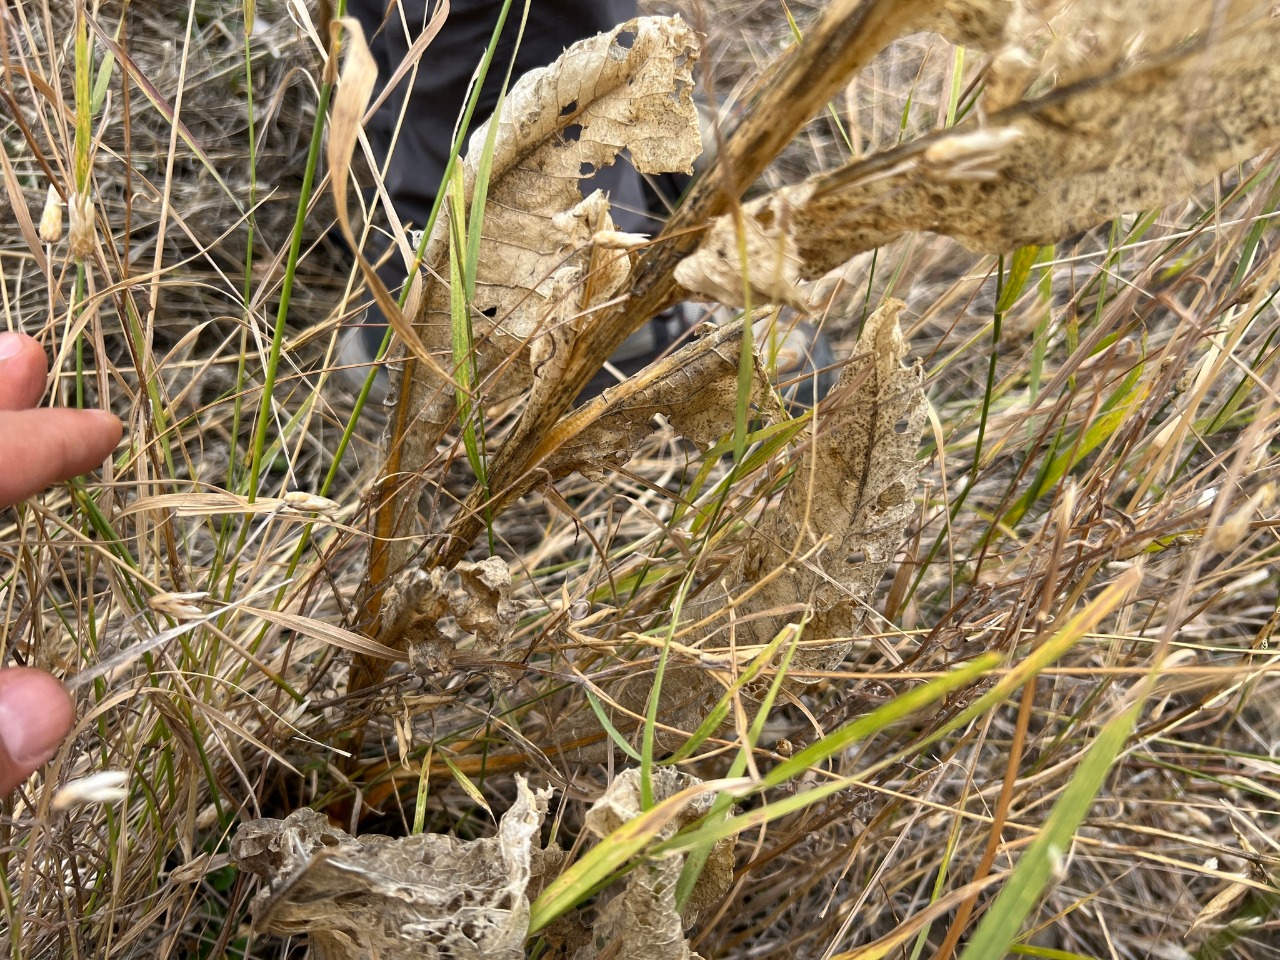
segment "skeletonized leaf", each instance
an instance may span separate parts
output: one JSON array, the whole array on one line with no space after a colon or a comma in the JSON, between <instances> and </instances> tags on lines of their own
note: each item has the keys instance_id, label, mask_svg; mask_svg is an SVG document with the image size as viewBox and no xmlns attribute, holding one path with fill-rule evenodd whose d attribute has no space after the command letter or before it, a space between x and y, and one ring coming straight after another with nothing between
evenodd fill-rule
<instances>
[{"instance_id":1,"label":"skeletonized leaf","mask_svg":"<svg viewBox=\"0 0 1280 960\"><path fill-rule=\"evenodd\" d=\"M490 557L478 562L459 564L457 568L462 590L451 590L444 569L414 570L387 590L378 642L367 641L385 658L387 650L396 651L387 645L392 640L405 649L411 666L434 670L447 669L463 632L474 634L489 651L501 650L514 632L527 605L511 598L511 572L505 561L497 557Z\"/></svg>"},{"instance_id":2,"label":"skeletonized leaf","mask_svg":"<svg viewBox=\"0 0 1280 960\"><path fill-rule=\"evenodd\" d=\"M575 960L593 960L604 955L618 960L690 960L699 956L689 949L684 927L695 918L682 916L676 908L676 888L684 863L683 855L645 861L631 871L600 909L592 928L592 942L577 952ZM632 768L620 773L586 815L586 827L601 838L644 815L640 800L640 770ZM717 904L731 886L733 863L733 840L725 839L715 845L695 889L696 900L706 905ZM654 800L658 803L702 781L670 768L659 768L653 771ZM695 796L676 818L664 825L654 840L665 840L709 810L715 798L709 793Z\"/></svg>"},{"instance_id":3,"label":"skeletonized leaf","mask_svg":"<svg viewBox=\"0 0 1280 960\"><path fill-rule=\"evenodd\" d=\"M1063 7L1057 19L1039 20L1057 40L1045 48L1039 35L1009 39L999 55L994 99L974 119L950 130L780 190L747 205L745 215L752 286L760 296L783 301L803 300L795 281L817 277L859 253L882 245L911 230L949 234L977 251L1000 252L1024 245L1050 243L1122 213L1161 206L1186 195L1214 175L1280 141L1280 23L1264 0L1238 0L1223 4L1181 0L1170 4L1090 2ZM688 290L740 303L743 289L733 218L720 218L696 253L677 267L677 278ZM1023 90L1052 82L1060 84L1028 101L1014 102ZM972 0L967 6L980 11L1009 6ZM990 35L979 19L967 35L972 39Z\"/></svg>"},{"instance_id":4,"label":"skeletonized leaf","mask_svg":"<svg viewBox=\"0 0 1280 960\"><path fill-rule=\"evenodd\" d=\"M799 669L828 669L843 658L863 623L881 577L901 545L904 529L912 514L919 469L916 456L927 415L921 368L901 365L907 348L897 322L904 303L890 300L868 318L854 353L818 417L817 435L798 462L782 498L718 584L706 586L702 602L708 612L734 598L736 645L767 645L802 610L810 610L806 638L838 642L804 645L791 661ZM706 668L681 664L668 667L659 697L658 717L669 727L693 731L724 689ZM642 714L653 683L648 674L628 675L617 684L614 699L633 715ZM595 745L566 752L573 760L596 760L609 748ZM563 740L570 743L584 734L591 721L585 719L581 729L568 725ZM683 739L659 731L656 742L675 750ZM629 718L614 717L619 730L629 735L636 725ZM763 583L766 573L786 569Z\"/></svg>"},{"instance_id":5,"label":"skeletonized leaf","mask_svg":"<svg viewBox=\"0 0 1280 960\"><path fill-rule=\"evenodd\" d=\"M975 46L994 55L986 76L981 104L988 114L1015 104L1031 89L1061 88L1089 78L1103 76L1122 66L1134 67L1207 32L1233 30L1268 13L1267 0L1161 0L1157 3L1139 0L948 0L921 24L959 44Z\"/></svg>"},{"instance_id":6,"label":"skeletonized leaf","mask_svg":"<svg viewBox=\"0 0 1280 960\"><path fill-rule=\"evenodd\" d=\"M901 546L904 529L912 514L919 469L916 457L927 414L920 366L903 367L906 346L897 322L904 303L890 300L867 319L854 354L833 391L826 416L818 420L817 435L797 465L781 501L727 577L728 594L735 595L778 567L791 566L789 572L762 585L740 612L746 614L806 605L812 610L808 633L817 639L856 637L883 573ZM738 624L738 643L765 643L783 628L788 617L765 617ZM798 650L794 663L821 670L840 661L850 641ZM824 537L827 544L801 564L792 559L819 546Z\"/></svg>"},{"instance_id":7,"label":"skeletonized leaf","mask_svg":"<svg viewBox=\"0 0 1280 960\"><path fill-rule=\"evenodd\" d=\"M735 415L743 325L741 321L723 325L600 395L578 412L585 421L570 441L562 444L543 462L539 471L529 474L511 491L520 497L545 481L561 479L576 470L589 478L603 482L611 472L625 465L650 433L655 415L666 416L676 434L686 438L705 451L732 429ZM755 356L749 406L762 422L777 422L782 410L758 352ZM535 397L543 379L535 359ZM553 365L568 347L545 359ZM535 340L533 345L552 342L546 335Z\"/></svg>"},{"instance_id":8,"label":"skeletonized leaf","mask_svg":"<svg viewBox=\"0 0 1280 960\"><path fill-rule=\"evenodd\" d=\"M484 526L480 516L495 517L528 487L526 477L540 467L548 455L577 432L583 419L574 414L556 422L609 354L649 319L682 298L674 278L674 266L694 248L708 219L728 210L809 119L844 88L850 78L895 38L919 29L925 18L940 5L941 0L829 0L807 30L803 42L782 52L753 107L725 141L721 154L694 183L667 223L660 239L639 256L628 295L619 299L615 309L601 310L593 318L590 338L580 338L562 374L567 387L553 394L550 402L530 404L489 467L490 490L474 490L435 559L445 566L458 562ZM389 540L406 532L388 521L381 524L378 533ZM374 578L385 578L393 564L375 556Z\"/></svg>"},{"instance_id":9,"label":"skeletonized leaf","mask_svg":"<svg viewBox=\"0 0 1280 960\"><path fill-rule=\"evenodd\" d=\"M528 885L544 852L537 844L550 790L530 791L524 779L517 774L517 801L502 818L497 837L466 841L443 835L419 834L393 840L378 836L353 837L330 825L324 815L305 807L282 820L260 819L242 826L232 842L232 855L239 866L267 882L252 904L256 927L284 936L308 933L314 953L325 960L353 960L374 956L395 960L418 960L425 956L491 957L498 960L523 958L529 919Z\"/></svg>"}]
</instances>

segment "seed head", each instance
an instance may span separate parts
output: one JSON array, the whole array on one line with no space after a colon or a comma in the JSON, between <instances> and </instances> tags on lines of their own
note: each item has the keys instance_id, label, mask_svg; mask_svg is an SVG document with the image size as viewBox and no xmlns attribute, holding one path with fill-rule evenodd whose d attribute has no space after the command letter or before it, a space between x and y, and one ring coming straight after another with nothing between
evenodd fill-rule
<instances>
[{"instance_id":1,"label":"seed head","mask_svg":"<svg viewBox=\"0 0 1280 960\"><path fill-rule=\"evenodd\" d=\"M51 184L48 188L45 204L40 219L38 232L41 241L47 244L53 244L61 240L63 233L63 206L60 196Z\"/></svg>"},{"instance_id":2,"label":"seed head","mask_svg":"<svg viewBox=\"0 0 1280 960\"><path fill-rule=\"evenodd\" d=\"M72 255L78 259L86 259L92 255L96 246L96 222L92 198L86 193L82 194L78 192L72 194L69 206L69 244Z\"/></svg>"}]
</instances>

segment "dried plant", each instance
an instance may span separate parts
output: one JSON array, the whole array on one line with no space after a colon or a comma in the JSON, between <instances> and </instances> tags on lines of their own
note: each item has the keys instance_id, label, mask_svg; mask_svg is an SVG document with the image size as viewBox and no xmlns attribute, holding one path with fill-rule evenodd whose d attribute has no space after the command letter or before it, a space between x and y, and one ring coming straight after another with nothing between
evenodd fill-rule
<instances>
[{"instance_id":1,"label":"dried plant","mask_svg":"<svg viewBox=\"0 0 1280 960\"><path fill-rule=\"evenodd\" d=\"M76 735L0 810L0 900L11 956L287 956L304 932L314 956L763 957L1273 957L1280 891L1275 651L1276 263L1275 13L1264 0L832 0L828 3L709 0L587 40L508 91L501 114L472 137L419 252L393 227L391 255L422 263L403 306L375 281L376 175L361 162L360 124L378 87L353 24L295 3L93 4L0 0L0 162L12 215L0 229L0 303L8 326L41 336L55 357L52 402L111 405L128 417L131 436L104 472L21 506L0 523L0 585L6 660L52 669L77 693ZM581 195L578 178L627 149L643 171L687 170L699 151L693 95L701 86L738 104L710 128L717 152L657 238L618 236L604 195ZM687 297L739 306L744 311L579 408L572 401L625 336ZM838 386L810 414L780 403L768 350L780 303L800 310L840 345ZM395 325L397 392L384 417L335 381L336 332L373 296Z\"/></svg>"}]
</instances>

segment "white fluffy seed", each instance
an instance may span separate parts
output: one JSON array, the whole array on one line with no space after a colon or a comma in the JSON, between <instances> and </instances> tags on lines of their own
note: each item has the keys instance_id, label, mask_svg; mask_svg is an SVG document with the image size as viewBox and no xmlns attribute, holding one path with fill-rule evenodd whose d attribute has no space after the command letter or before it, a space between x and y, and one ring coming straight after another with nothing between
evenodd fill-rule
<instances>
[{"instance_id":1,"label":"white fluffy seed","mask_svg":"<svg viewBox=\"0 0 1280 960\"><path fill-rule=\"evenodd\" d=\"M123 771L103 771L68 783L58 790L50 803L54 810L63 811L90 803L109 803L124 799L127 795L126 785L129 775Z\"/></svg>"}]
</instances>

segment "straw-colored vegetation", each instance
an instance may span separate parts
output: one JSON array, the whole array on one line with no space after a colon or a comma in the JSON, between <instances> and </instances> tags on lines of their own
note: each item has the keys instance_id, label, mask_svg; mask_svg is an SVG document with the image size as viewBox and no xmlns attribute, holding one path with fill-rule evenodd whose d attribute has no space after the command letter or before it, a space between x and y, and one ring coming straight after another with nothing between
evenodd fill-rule
<instances>
[{"instance_id":1,"label":"straw-colored vegetation","mask_svg":"<svg viewBox=\"0 0 1280 960\"><path fill-rule=\"evenodd\" d=\"M1276 522L1280 262L1270 227L1280 196L1280 24L1267 1L701 0L678 6L688 21L636 24L625 48L646 61L629 99L656 103L638 165L683 167L697 86L737 103L711 164L655 243L608 234L607 205L569 190L538 192L544 207L510 213L539 144L599 163L619 106L603 82L565 89L582 130L571 149L557 139L566 106L546 99L542 127L477 133L418 252L430 273L395 314L399 391L384 411L337 373L336 337L371 298L340 234L366 251L370 173L355 132L372 85L356 36L306 3L0 1L0 161L9 213L0 224L0 307L5 327L41 337L54 361L50 403L113 407L128 437L104 470L0 515L0 632L6 661L48 668L75 689L79 723L58 756L0 807L0 918L11 957L247 957L320 956L986 958L1274 958L1280 955L1280 686L1272 634L1280 615ZM842 380L814 414L788 415L769 385L767 348L739 318L576 412L570 402L618 343L660 308L694 294L740 305L799 304L839 347ZM523 288L495 268L486 243L540 230L542 282ZM543 103L516 83L507 108Z\"/></svg>"}]
</instances>

